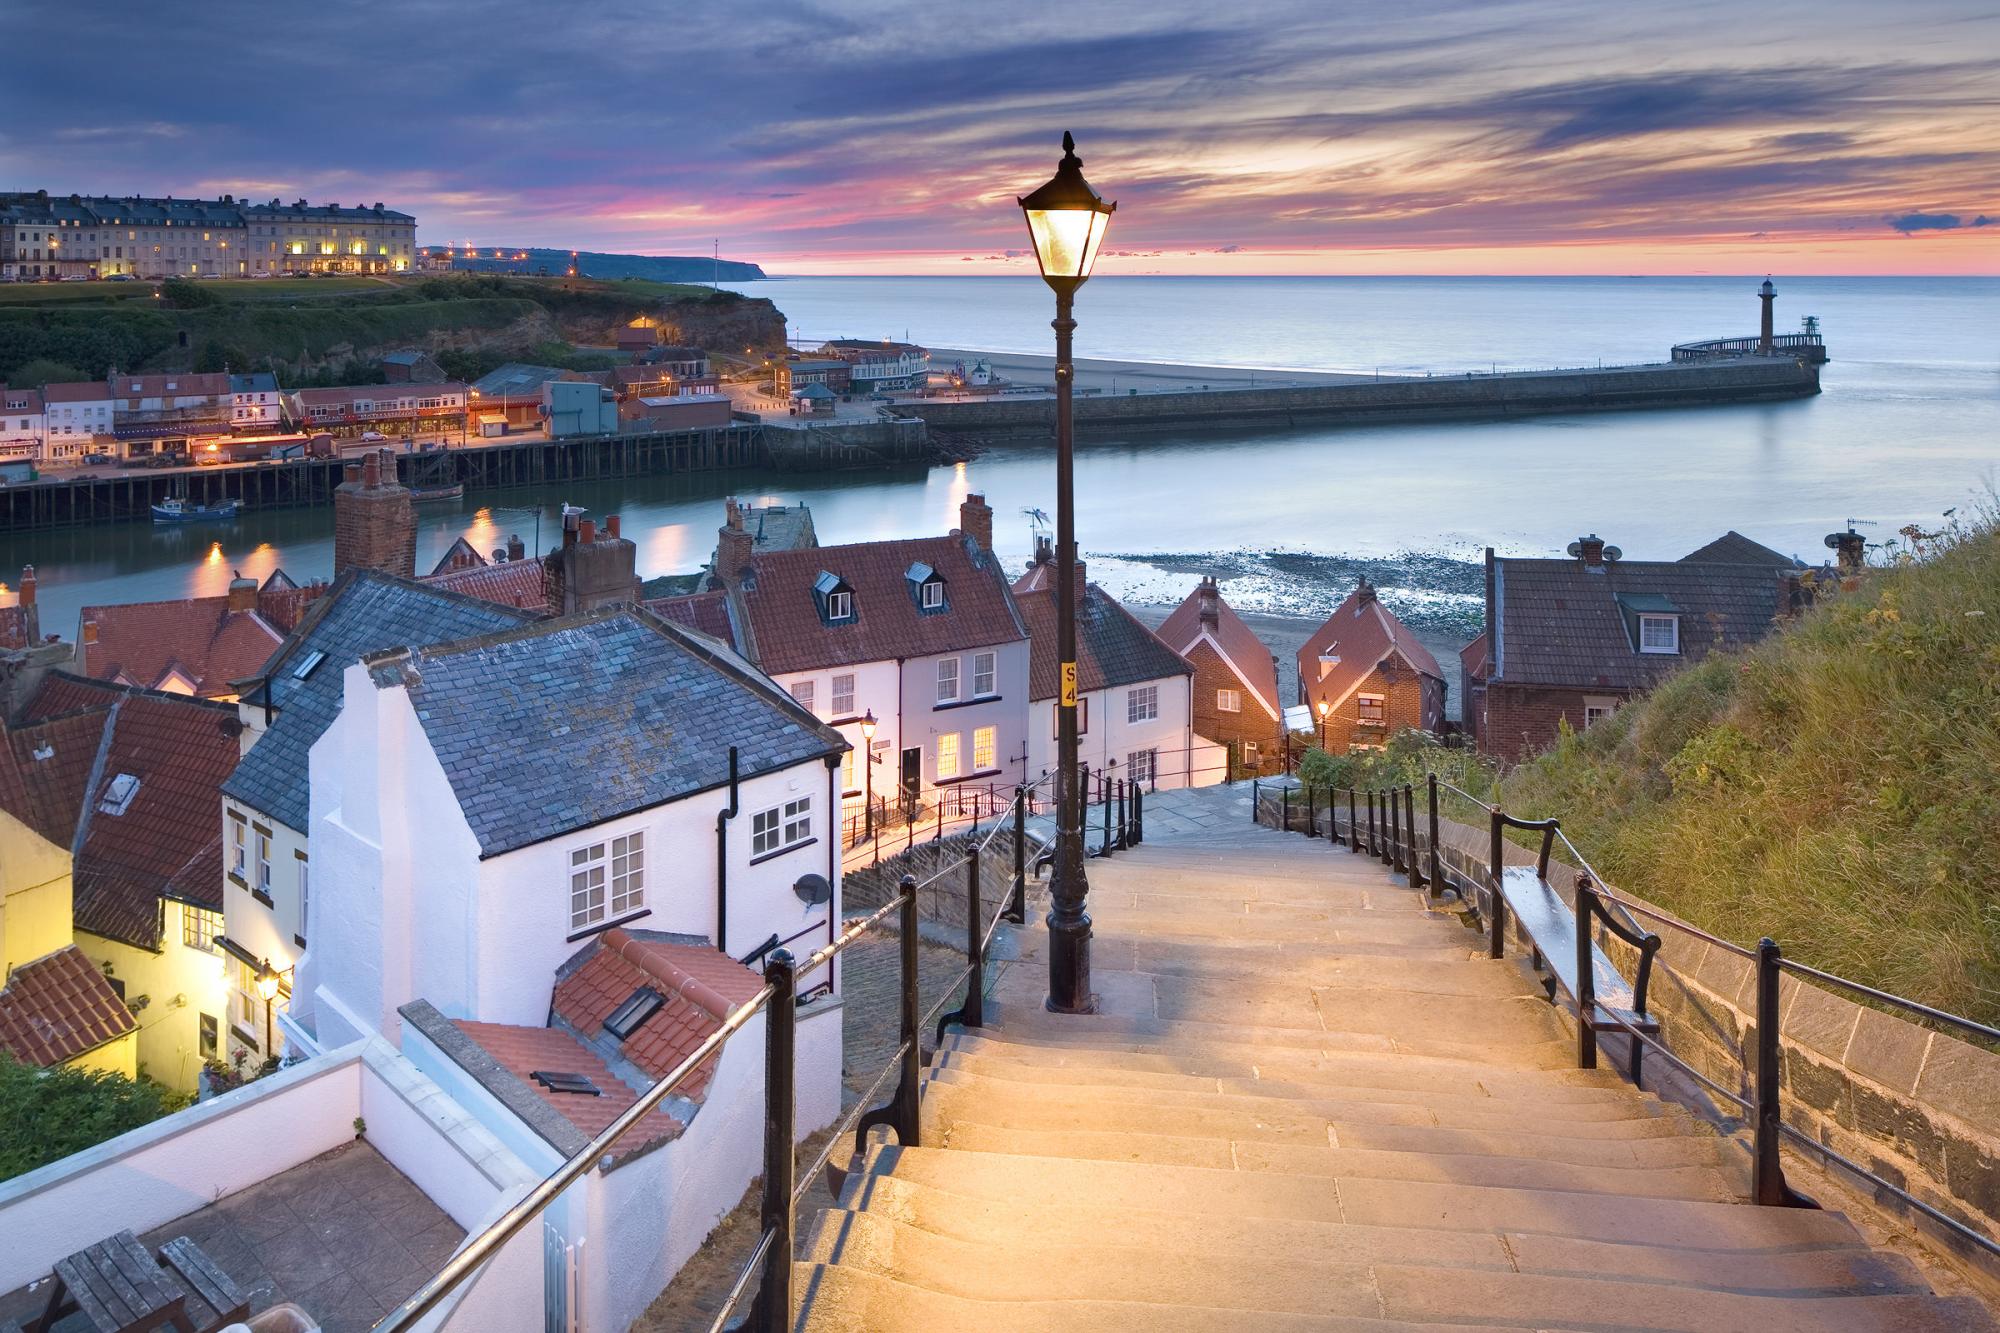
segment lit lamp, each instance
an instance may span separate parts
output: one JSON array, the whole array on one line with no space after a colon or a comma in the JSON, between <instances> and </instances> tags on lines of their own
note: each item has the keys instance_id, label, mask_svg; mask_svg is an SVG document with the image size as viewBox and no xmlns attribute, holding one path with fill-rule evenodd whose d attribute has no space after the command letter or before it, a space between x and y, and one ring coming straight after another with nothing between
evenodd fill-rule
<instances>
[{"instance_id":1,"label":"lit lamp","mask_svg":"<svg viewBox=\"0 0 2000 1333\"><path fill-rule=\"evenodd\" d=\"M1330 711L1330 701L1323 697L1318 703L1317 707L1320 724L1320 744L1323 751L1327 749L1327 736L1326 731L1327 721Z\"/></svg>"},{"instance_id":2,"label":"lit lamp","mask_svg":"<svg viewBox=\"0 0 2000 1333\"><path fill-rule=\"evenodd\" d=\"M1080 794L1077 788L1078 747L1075 552L1072 421L1074 293L1089 277L1115 205L1104 201L1084 179L1071 134L1063 134L1064 155L1052 180L1018 201L1027 221L1041 274L1056 295L1056 442L1057 446L1056 553L1059 676L1056 799L1057 836L1051 880L1049 1010L1078 1014L1094 1010L1090 978L1091 923L1084 909L1088 887L1085 879Z\"/></svg>"},{"instance_id":3,"label":"lit lamp","mask_svg":"<svg viewBox=\"0 0 2000 1333\"><path fill-rule=\"evenodd\" d=\"M267 958L260 962L254 986L264 1002L266 1035L265 1050L267 1058L275 1054L273 1041L272 1004L279 990L279 975L272 968Z\"/></svg>"},{"instance_id":4,"label":"lit lamp","mask_svg":"<svg viewBox=\"0 0 2000 1333\"><path fill-rule=\"evenodd\" d=\"M870 708L860 721L860 731L864 742L866 766L864 796L864 836L873 839L872 771L875 759L872 742L876 733L878 722Z\"/></svg>"}]
</instances>

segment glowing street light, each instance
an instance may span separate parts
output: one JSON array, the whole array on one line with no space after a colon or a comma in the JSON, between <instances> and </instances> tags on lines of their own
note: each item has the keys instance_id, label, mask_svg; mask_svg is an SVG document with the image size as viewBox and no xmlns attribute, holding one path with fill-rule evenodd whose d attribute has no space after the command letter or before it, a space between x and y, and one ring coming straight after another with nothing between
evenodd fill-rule
<instances>
[{"instance_id":1,"label":"glowing street light","mask_svg":"<svg viewBox=\"0 0 2000 1333\"><path fill-rule=\"evenodd\" d=\"M1059 674L1056 804L1057 837L1051 879L1049 1009L1073 1014L1094 1010L1090 981L1091 923L1084 909L1088 888L1084 868L1081 795L1078 789L1078 721L1073 454L1073 301L1076 290L1088 279L1116 204L1104 201L1084 179L1071 134L1064 132L1062 157L1054 178L1017 202L1025 214L1042 276L1055 293L1057 494L1056 564Z\"/></svg>"}]
</instances>

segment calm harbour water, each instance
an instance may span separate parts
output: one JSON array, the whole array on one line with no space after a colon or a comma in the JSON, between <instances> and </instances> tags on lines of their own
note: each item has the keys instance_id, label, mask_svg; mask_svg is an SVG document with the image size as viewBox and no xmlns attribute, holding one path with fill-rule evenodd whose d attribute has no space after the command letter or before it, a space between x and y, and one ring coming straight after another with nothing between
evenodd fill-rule
<instances>
[{"instance_id":1,"label":"calm harbour water","mask_svg":"<svg viewBox=\"0 0 2000 1333\"><path fill-rule=\"evenodd\" d=\"M2000 279L1822 279L1778 277L1780 330L1818 314L1832 355L1820 397L1791 403L1659 412L1223 434L1199 432L1085 446L1078 461L1079 537L1097 578L1126 598L1177 601L1189 579L1108 554L1298 551L1377 557L1410 552L1554 552L1583 531L1598 531L1634 558L1670 558L1729 528L1816 559L1822 536L1850 517L1875 521L1878 536L1987 495L2000 459ZM1154 362L1417 373L1662 360L1672 342L1756 331L1756 275L1723 279L1415 279L1099 278L1079 296L1078 355ZM1011 564L1031 547L1025 508L1054 508L1049 450L1010 446L961 466L863 476L720 475L646 479L545 493L487 492L422 510L418 565L425 571L460 534L485 552L514 534L551 541L559 502L622 514L645 575L692 571L709 557L724 495L809 503L823 544L939 531L953 523L960 496L979 489L996 509L996 544ZM223 529L159 531L141 523L0 539L0 578L37 565L46 627L72 637L80 606L220 592L234 569L261 579L278 566L300 581L331 574L331 510L253 514ZM1030 278L798 278L748 284L742 290L775 300L799 335L909 337L931 346L1046 352L1051 298ZM1273 611L1308 611L1239 587L1231 597Z\"/></svg>"}]
</instances>

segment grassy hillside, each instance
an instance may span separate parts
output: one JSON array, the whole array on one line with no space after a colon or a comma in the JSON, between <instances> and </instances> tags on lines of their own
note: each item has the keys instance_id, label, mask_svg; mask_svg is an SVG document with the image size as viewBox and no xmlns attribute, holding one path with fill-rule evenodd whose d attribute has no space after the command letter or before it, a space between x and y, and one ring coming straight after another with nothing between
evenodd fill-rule
<instances>
[{"instance_id":1,"label":"grassy hillside","mask_svg":"<svg viewBox=\"0 0 2000 1333\"><path fill-rule=\"evenodd\" d=\"M1768 934L1799 960L1990 1022L2000 1020L2000 533L1991 514L1971 527L1917 543L1917 560L1874 572L1747 653L1713 657L1503 780L1501 802L1522 815L1556 815L1609 880L1742 944Z\"/></svg>"}]
</instances>

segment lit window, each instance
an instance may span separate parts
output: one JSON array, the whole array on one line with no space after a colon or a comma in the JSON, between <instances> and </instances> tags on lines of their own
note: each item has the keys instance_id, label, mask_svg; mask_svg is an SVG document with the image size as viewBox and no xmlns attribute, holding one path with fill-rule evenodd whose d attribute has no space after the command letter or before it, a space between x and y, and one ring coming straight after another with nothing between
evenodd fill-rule
<instances>
[{"instance_id":1,"label":"lit window","mask_svg":"<svg viewBox=\"0 0 2000 1333\"><path fill-rule=\"evenodd\" d=\"M958 777L960 773L960 736L956 733L946 733L938 736L936 744L936 775L939 781Z\"/></svg>"},{"instance_id":2,"label":"lit window","mask_svg":"<svg viewBox=\"0 0 2000 1333\"><path fill-rule=\"evenodd\" d=\"M937 684L936 703L941 704L956 702L959 698L959 660L955 657L940 659L937 663Z\"/></svg>"},{"instance_id":3,"label":"lit window","mask_svg":"<svg viewBox=\"0 0 2000 1333\"><path fill-rule=\"evenodd\" d=\"M972 696L982 698L991 696L996 693L997 654L993 652L984 652L973 655Z\"/></svg>"},{"instance_id":4,"label":"lit window","mask_svg":"<svg viewBox=\"0 0 2000 1333\"><path fill-rule=\"evenodd\" d=\"M188 905L183 905L183 942L188 947L212 953L217 952L216 940L224 933L224 919L222 913Z\"/></svg>"},{"instance_id":5,"label":"lit window","mask_svg":"<svg viewBox=\"0 0 2000 1333\"><path fill-rule=\"evenodd\" d=\"M1362 725L1382 726L1386 720L1385 697L1379 694L1358 694L1356 698L1357 704L1357 720Z\"/></svg>"},{"instance_id":6,"label":"lit window","mask_svg":"<svg viewBox=\"0 0 2000 1333\"><path fill-rule=\"evenodd\" d=\"M831 705L832 715L838 719L853 715L855 703L855 674L849 673L833 675L831 683Z\"/></svg>"},{"instance_id":7,"label":"lit window","mask_svg":"<svg viewBox=\"0 0 2000 1333\"><path fill-rule=\"evenodd\" d=\"M800 706L811 712L814 706L815 682L811 680L805 680L794 683L790 688L791 695Z\"/></svg>"},{"instance_id":8,"label":"lit window","mask_svg":"<svg viewBox=\"0 0 2000 1333\"><path fill-rule=\"evenodd\" d=\"M601 922L606 917L607 873L606 843L597 843L572 850L570 857L570 926L573 931Z\"/></svg>"},{"instance_id":9,"label":"lit window","mask_svg":"<svg viewBox=\"0 0 2000 1333\"><path fill-rule=\"evenodd\" d=\"M843 793L848 794L861 790L856 774L862 759L861 751L851 748L843 753L841 771Z\"/></svg>"},{"instance_id":10,"label":"lit window","mask_svg":"<svg viewBox=\"0 0 2000 1333\"><path fill-rule=\"evenodd\" d=\"M973 750L973 766L975 772L984 772L994 770L997 766L997 729L992 726L977 728L974 733Z\"/></svg>"},{"instance_id":11,"label":"lit window","mask_svg":"<svg viewBox=\"0 0 2000 1333\"><path fill-rule=\"evenodd\" d=\"M1241 694L1237 689L1217 689L1216 700L1216 705L1218 712L1229 713L1241 713Z\"/></svg>"},{"instance_id":12,"label":"lit window","mask_svg":"<svg viewBox=\"0 0 2000 1333\"><path fill-rule=\"evenodd\" d=\"M1640 615L1639 620L1640 652L1645 653L1668 654L1678 653L1678 617L1663 615Z\"/></svg>"},{"instance_id":13,"label":"lit window","mask_svg":"<svg viewBox=\"0 0 2000 1333\"><path fill-rule=\"evenodd\" d=\"M1158 688L1155 684L1129 690L1127 695L1128 709L1128 723L1136 723L1158 719L1159 714L1158 699Z\"/></svg>"}]
</instances>

